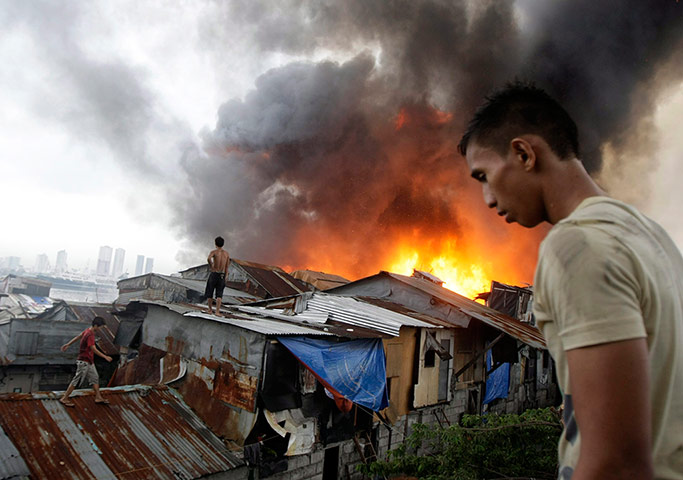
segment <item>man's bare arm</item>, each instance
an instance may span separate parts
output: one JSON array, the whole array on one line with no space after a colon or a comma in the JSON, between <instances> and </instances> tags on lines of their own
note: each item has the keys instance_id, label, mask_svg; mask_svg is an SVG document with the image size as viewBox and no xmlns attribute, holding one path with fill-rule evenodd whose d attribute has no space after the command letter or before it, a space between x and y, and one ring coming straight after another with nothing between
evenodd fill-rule
<instances>
[{"instance_id":1,"label":"man's bare arm","mask_svg":"<svg viewBox=\"0 0 683 480\"><path fill-rule=\"evenodd\" d=\"M646 339L635 339L570 350L567 355L574 412L581 436L580 457L571 480L636 478L645 480L654 478L651 451L651 414L649 392L649 360Z\"/></svg>"},{"instance_id":2,"label":"man's bare arm","mask_svg":"<svg viewBox=\"0 0 683 480\"><path fill-rule=\"evenodd\" d=\"M210 267L213 267L215 261L214 257L215 255L215 250L214 250L210 252L207 258L207 261Z\"/></svg>"},{"instance_id":3,"label":"man's bare arm","mask_svg":"<svg viewBox=\"0 0 683 480\"><path fill-rule=\"evenodd\" d=\"M110 362L112 361L112 358L110 356L106 355L103 353L93 344L91 347L93 353Z\"/></svg>"},{"instance_id":4,"label":"man's bare arm","mask_svg":"<svg viewBox=\"0 0 683 480\"><path fill-rule=\"evenodd\" d=\"M81 338L83 334L83 332L81 332L81 333L72 339L61 347L61 351L66 351L70 346Z\"/></svg>"},{"instance_id":5,"label":"man's bare arm","mask_svg":"<svg viewBox=\"0 0 683 480\"><path fill-rule=\"evenodd\" d=\"M230 262L230 258L229 254L226 254L225 272L225 277L227 280L229 267Z\"/></svg>"}]
</instances>

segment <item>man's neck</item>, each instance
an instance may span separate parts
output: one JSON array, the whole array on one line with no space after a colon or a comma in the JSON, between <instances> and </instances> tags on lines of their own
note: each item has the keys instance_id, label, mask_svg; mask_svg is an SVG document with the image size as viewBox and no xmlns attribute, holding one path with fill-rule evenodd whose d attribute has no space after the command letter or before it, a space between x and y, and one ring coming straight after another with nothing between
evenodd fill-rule
<instances>
[{"instance_id":1,"label":"man's neck","mask_svg":"<svg viewBox=\"0 0 683 480\"><path fill-rule=\"evenodd\" d=\"M570 215L585 199L596 196L606 196L606 194L595 182L586 171L578 159L560 161L549 175L550 180L546 184L544 191L544 196L548 221L553 225Z\"/></svg>"}]
</instances>

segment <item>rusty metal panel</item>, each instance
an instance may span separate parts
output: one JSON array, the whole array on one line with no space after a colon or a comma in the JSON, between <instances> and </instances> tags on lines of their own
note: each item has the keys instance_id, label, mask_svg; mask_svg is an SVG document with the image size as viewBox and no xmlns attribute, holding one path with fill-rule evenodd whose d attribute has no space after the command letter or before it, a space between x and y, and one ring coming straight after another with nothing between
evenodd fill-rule
<instances>
[{"instance_id":1,"label":"rusty metal panel","mask_svg":"<svg viewBox=\"0 0 683 480\"><path fill-rule=\"evenodd\" d=\"M176 393L166 387L150 387L135 386L102 390L111 404L106 407L95 405L91 391L80 391L72 398L77 407L68 409L59 404L57 394L30 394L8 395L0 397L0 424L35 478L132 479L144 478L157 479L196 478L233 469L242 464L202 423Z\"/></svg>"},{"instance_id":2,"label":"rusty metal panel","mask_svg":"<svg viewBox=\"0 0 683 480\"><path fill-rule=\"evenodd\" d=\"M312 289L304 283L288 274L278 267L274 267L247 262L237 261L236 264L243 269L247 276L254 280L266 290L271 297L281 297L306 292Z\"/></svg>"},{"instance_id":3,"label":"rusty metal panel","mask_svg":"<svg viewBox=\"0 0 683 480\"><path fill-rule=\"evenodd\" d=\"M214 394L214 385L215 373L213 369L216 365L207 366L191 360L188 364L187 374L178 386L178 390L188 404L215 434L232 441L239 445L243 445L245 440L255 424L257 417L257 413L234 407L218 399Z\"/></svg>"},{"instance_id":4,"label":"rusty metal panel","mask_svg":"<svg viewBox=\"0 0 683 480\"><path fill-rule=\"evenodd\" d=\"M252 412L255 410L258 384L258 378L247 374L236 369L230 363L221 363L216 373L213 384L214 386L214 396L220 400L232 405L239 407Z\"/></svg>"}]
</instances>

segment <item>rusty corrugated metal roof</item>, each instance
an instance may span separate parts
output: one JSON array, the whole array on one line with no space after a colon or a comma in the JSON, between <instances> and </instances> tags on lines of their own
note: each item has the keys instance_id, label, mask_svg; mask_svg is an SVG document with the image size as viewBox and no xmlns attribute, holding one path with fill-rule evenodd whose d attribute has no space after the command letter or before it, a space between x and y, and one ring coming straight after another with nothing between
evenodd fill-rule
<instances>
[{"instance_id":1,"label":"rusty corrugated metal roof","mask_svg":"<svg viewBox=\"0 0 683 480\"><path fill-rule=\"evenodd\" d=\"M29 470L20 453L0 426L0 479L15 479L29 476L31 472Z\"/></svg>"},{"instance_id":2,"label":"rusty corrugated metal roof","mask_svg":"<svg viewBox=\"0 0 683 480\"><path fill-rule=\"evenodd\" d=\"M111 405L96 405L91 391L77 391L73 398L76 408L67 408L59 404L57 392L38 394L8 394L0 396L0 424L25 463L34 478L111 479L192 479L230 470L242 465L241 461L228 451L219 438L212 434L174 391L164 386L137 386L101 389Z\"/></svg>"},{"instance_id":3,"label":"rusty corrugated metal roof","mask_svg":"<svg viewBox=\"0 0 683 480\"><path fill-rule=\"evenodd\" d=\"M243 261L235 260L235 263L239 265L242 269L274 298L287 296L305 292L312 290L305 283L291 276L278 267L270 266Z\"/></svg>"},{"instance_id":4,"label":"rusty corrugated metal roof","mask_svg":"<svg viewBox=\"0 0 683 480\"><path fill-rule=\"evenodd\" d=\"M418 289L456 307L465 314L481 321L535 348L547 349L543 336L537 328L529 324L523 323L509 316L471 300L452 291L426 280L383 271L378 275L385 275Z\"/></svg>"}]
</instances>

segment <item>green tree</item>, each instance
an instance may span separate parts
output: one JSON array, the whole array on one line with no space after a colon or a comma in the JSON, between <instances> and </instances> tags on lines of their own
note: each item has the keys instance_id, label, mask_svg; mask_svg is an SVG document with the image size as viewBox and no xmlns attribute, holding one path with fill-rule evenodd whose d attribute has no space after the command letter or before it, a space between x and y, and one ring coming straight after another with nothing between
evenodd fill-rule
<instances>
[{"instance_id":1,"label":"green tree","mask_svg":"<svg viewBox=\"0 0 683 480\"><path fill-rule=\"evenodd\" d=\"M557 443L563 427L556 409L547 408L527 411L520 415L508 414L464 415L459 425L442 428L436 425L415 424L411 433L402 444L388 452L387 459L367 465L361 465L357 468L366 475L387 477L400 474L431 480L468 480L514 478L554 479L557 475Z\"/></svg>"}]
</instances>

